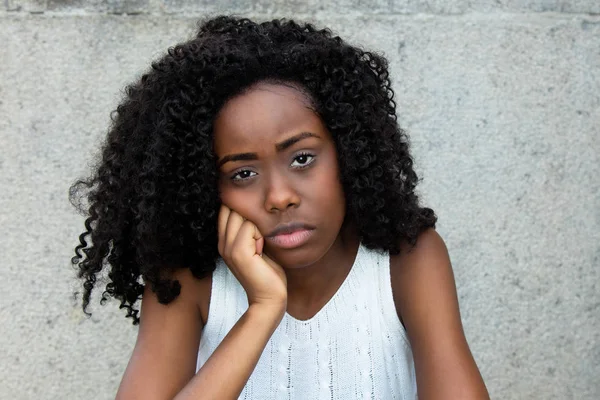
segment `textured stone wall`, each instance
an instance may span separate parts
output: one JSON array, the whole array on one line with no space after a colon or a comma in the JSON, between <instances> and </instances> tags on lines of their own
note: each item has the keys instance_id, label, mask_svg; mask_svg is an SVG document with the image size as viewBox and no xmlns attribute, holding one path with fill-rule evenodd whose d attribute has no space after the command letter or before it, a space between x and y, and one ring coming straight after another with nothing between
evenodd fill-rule
<instances>
[{"instance_id":1,"label":"textured stone wall","mask_svg":"<svg viewBox=\"0 0 600 400\"><path fill-rule=\"evenodd\" d=\"M93 307L93 318L85 318L72 294L78 287L69 260L84 223L67 202L67 190L72 181L87 172L124 86L138 75L168 47L191 36L198 18L223 11L264 19L287 16L328 26L350 41L381 52L389 58L401 124L411 136L423 201L439 214L439 231L448 244L455 271L466 336L494 399L599 399L600 391L600 2L596 0L529 0L399 1L391 0L225 1L159 0L110 1L6 0L0 3L0 256L0 399L112 399L135 342L136 331L114 304Z\"/></svg>"}]
</instances>

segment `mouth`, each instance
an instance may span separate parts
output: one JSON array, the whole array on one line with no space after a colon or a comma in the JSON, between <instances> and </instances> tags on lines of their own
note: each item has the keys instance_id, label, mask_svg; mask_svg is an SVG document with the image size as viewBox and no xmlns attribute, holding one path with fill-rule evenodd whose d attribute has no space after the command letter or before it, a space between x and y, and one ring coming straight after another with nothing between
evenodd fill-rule
<instances>
[{"instance_id":1,"label":"mouth","mask_svg":"<svg viewBox=\"0 0 600 400\"><path fill-rule=\"evenodd\" d=\"M264 238L268 241L279 247L287 249L298 247L306 243L313 233L315 228L309 225L303 223L293 222L295 223L283 224L278 226L268 235Z\"/></svg>"}]
</instances>

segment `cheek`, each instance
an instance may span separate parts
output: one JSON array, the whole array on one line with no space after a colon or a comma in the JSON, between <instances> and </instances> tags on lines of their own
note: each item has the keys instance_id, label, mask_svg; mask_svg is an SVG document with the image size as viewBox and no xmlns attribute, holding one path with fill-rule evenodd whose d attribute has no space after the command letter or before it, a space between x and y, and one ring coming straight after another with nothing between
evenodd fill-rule
<instances>
[{"instance_id":1,"label":"cheek","mask_svg":"<svg viewBox=\"0 0 600 400\"><path fill-rule=\"evenodd\" d=\"M219 187L220 199L223 204L248 219L253 220L253 211L256 207L252 199L254 197L249 195L246 191L238 190L227 185L220 185Z\"/></svg>"},{"instance_id":2,"label":"cheek","mask_svg":"<svg viewBox=\"0 0 600 400\"><path fill-rule=\"evenodd\" d=\"M345 197L339 174L339 168L337 164L337 160L334 158L324 166L315 178L314 187L319 188L320 189L313 191L316 201L329 212L345 213Z\"/></svg>"}]
</instances>

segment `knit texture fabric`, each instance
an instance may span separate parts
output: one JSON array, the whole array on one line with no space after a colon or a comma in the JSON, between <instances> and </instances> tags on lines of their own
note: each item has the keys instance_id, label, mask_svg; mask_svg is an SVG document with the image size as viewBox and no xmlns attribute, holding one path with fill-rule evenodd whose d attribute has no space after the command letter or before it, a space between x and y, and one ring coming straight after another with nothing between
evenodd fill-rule
<instances>
[{"instance_id":1,"label":"knit texture fabric","mask_svg":"<svg viewBox=\"0 0 600 400\"><path fill-rule=\"evenodd\" d=\"M398 318L393 301L390 277L389 254L370 250L361 245L358 250L355 262L340 288L325 306L309 320L298 320L286 313L265 348L239 399L303 399L343 400L356 399L372 399L376 400L397 399L417 399L416 382L412 352L404 329ZM198 370L203 365L248 307L247 297L243 288L221 259L214 272L208 322L203 330L198 356Z\"/></svg>"}]
</instances>

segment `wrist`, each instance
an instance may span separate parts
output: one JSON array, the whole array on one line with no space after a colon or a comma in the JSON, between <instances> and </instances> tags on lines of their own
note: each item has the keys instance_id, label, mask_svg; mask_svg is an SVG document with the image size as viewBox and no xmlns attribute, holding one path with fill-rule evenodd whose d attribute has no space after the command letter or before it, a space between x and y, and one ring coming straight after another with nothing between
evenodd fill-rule
<instances>
[{"instance_id":1,"label":"wrist","mask_svg":"<svg viewBox=\"0 0 600 400\"><path fill-rule=\"evenodd\" d=\"M284 302L264 303L256 303L250 304L247 313L249 317L257 319L261 321L261 323L273 326L275 328L280 323L284 316L287 308L287 303L285 300Z\"/></svg>"}]
</instances>

